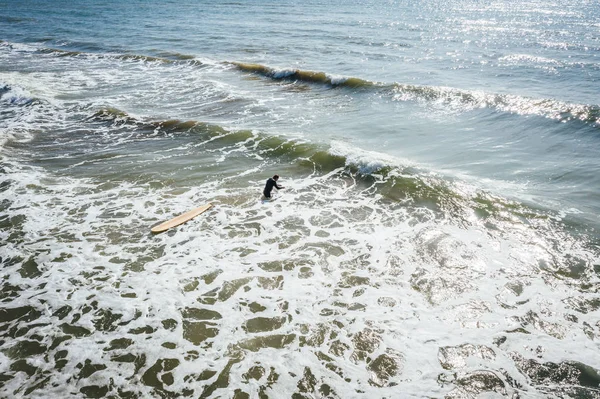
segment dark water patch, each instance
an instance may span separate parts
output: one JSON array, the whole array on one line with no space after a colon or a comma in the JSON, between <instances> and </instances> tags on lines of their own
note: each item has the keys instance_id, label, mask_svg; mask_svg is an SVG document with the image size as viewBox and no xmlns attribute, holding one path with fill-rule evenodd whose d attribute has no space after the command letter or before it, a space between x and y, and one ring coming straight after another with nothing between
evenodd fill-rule
<instances>
[{"instance_id":1,"label":"dark water patch","mask_svg":"<svg viewBox=\"0 0 600 399\"><path fill-rule=\"evenodd\" d=\"M367 364L367 369L371 374L369 381L370 384L378 387L392 386L396 385L396 383L389 381L397 376L402 374L403 368L403 359L401 355L392 353L385 353L378 356Z\"/></svg>"},{"instance_id":2,"label":"dark water patch","mask_svg":"<svg viewBox=\"0 0 600 399\"><path fill-rule=\"evenodd\" d=\"M238 389L235 390L233 394L233 399L250 399L250 395L247 393L238 388Z\"/></svg>"},{"instance_id":3,"label":"dark water patch","mask_svg":"<svg viewBox=\"0 0 600 399\"><path fill-rule=\"evenodd\" d=\"M71 335L72 335L78 338L90 336L93 332L84 327L71 325L66 323L64 323L60 325L61 330L66 334Z\"/></svg>"},{"instance_id":4,"label":"dark water patch","mask_svg":"<svg viewBox=\"0 0 600 399\"><path fill-rule=\"evenodd\" d=\"M20 286L12 285L6 282L2 285L2 290L0 290L0 300L5 303L10 302L14 299L19 297L21 294L23 290Z\"/></svg>"},{"instance_id":5,"label":"dark water patch","mask_svg":"<svg viewBox=\"0 0 600 399\"><path fill-rule=\"evenodd\" d=\"M15 183L14 180L4 180L4 181L0 183L0 192L3 192L9 189Z\"/></svg>"},{"instance_id":6,"label":"dark water patch","mask_svg":"<svg viewBox=\"0 0 600 399\"><path fill-rule=\"evenodd\" d=\"M600 375L599 371L589 366L579 362L569 362L553 363L551 362L541 363L534 359L526 359L514 351L511 355L519 371L528 377L535 386L545 386L547 391L556 394L565 394L570 397L585 398L594 398L600 396ZM576 397L571 395L576 393Z\"/></svg>"},{"instance_id":7,"label":"dark water patch","mask_svg":"<svg viewBox=\"0 0 600 399\"><path fill-rule=\"evenodd\" d=\"M55 365L55 369L59 370L59 371L67 365L68 361L67 359L68 355L68 351L66 350L58 350L54 355ZM54 348L50 348L51 350Z\"/></svg>"},{"instance_id":8,"label":"dark water patch","mask_svg":"<svg viewBox=\"0 0 600 399\"><path fill-rule=\"evenodd\" d=\"M298 391L292 394L292 399L305 399L315 397L325 397L333 399L338 399L341 397L326 383L325 383L323 378L317 378L309 367L305 367L302 377L298 380L297 387Z\"/></svg>"},{"instance_id":9,"label":"dark water patch","mask_svg":"<svg viewBox=\"0 0 600 399\"><path fill-rule=\"evenodd\" d=\"M215 279L224 271L220 269L215 270L197 278L193 278L189 281L183 286L183 291L188 292L195 291L200 285L200 281L204 281L204 284L208 285L212 284Z\"/></svg>"},{"instance_id":10,"label":"dark water patch","mask_svg":"<svg viewBox=\"0 0 600 399\"><path fill-rule=\"evenodd\" d=\"M79 393L80 392L85 395L86 398L103 398L107 395L111 388L108 386L88 385L90 386L85 386L81 388L80 387Z\"/></svg>"},{"instance_id":11,"label":"dark water patch","mask_svg":"<svg viewBox=\"0 0 600 399\"><path fill-rule=\"evenodd\" d=\"M218 269L203 275L203 276L200 277L204 282L207 286L213 283L214 281L223 271L222 269Z\"/></svg>"},{"instance_id":12,"label":"dark water patch","mask_svg":"<svg viewBox=\"0 0 600 399\"><path fill-rule=\"evenodd\" d=\"M219 332L219 328L216 328L216 324L208 322L197 322L183 321L183 338L187 340L195 345L201 345L205 341L209 339L213 338L217 336Z\"/></svg>"},{"instance_id":13,"label":"dark water patch","mask_svg":"<svg viewBox=\"0 0 600 399\"><path fill-rule=\"evenodd\" d=\"M69 335L65 335L63 336L59 336L54 338L52 343L50 347L49 348L50 350L54 350L55 349L64 342L65 342L73 338L73 337Z\"/></svg>"},{"instance_id":14,"label":"dark water patch","mask_svg":"<svg viewBox=\"0 0 600 399\"><path fill-rule=\"evenodd\" d=\"M165 121L156 122L149 124L153 127L167 132L187 132L195 128L199 127L200 129L207 130L207 125L205 125L195 121L165 120Z\"/></svg>"},{"instance_id":15,"label":"dark water patch","mask_svg":"<svg viewBox=\"0 0 600 399\"><path fill-rule=\"evenodd\" d=\"M571 308L578 312L583 314L587 314L595 311L600 309L600 298L594 297L588 298L582 296L578 297L571 297L561 300Z\"/></svg>"},{"instance_id":16,"label":"dark water patch","mask_svg":"<svg viewBox=\"0 0 600 399\"><path fill-rule=\"evenodd\" d=\"M261 336L244 340L238 343L240 348L254 352L258 352L260 350L264 348L271 348L280 349L284 348L294 342L296 338L296 334L276 334L278 335Z\"/></svg>"},{"instance_id":17,"label":"dark water patch","mask_svg":"<svg viewBox=\"0 0 600 399\"><path fill-rule=\"evenodd\" d=\"M6 324L0 326L0 331L4 337L14 339L26 336L32 329L40 327L44 327L48 325L48 323L27 324L23 323L18 323L14 324ZM29 338L33 339L37 339L40 337L31 335Z\"/></svg>"},{"instance_id":18,"label":"dark water patch","mask_svg":"<svg viewBox=\"0 0 600 399\"><path fill-rule=\"evenodd\" d=\"M43 273L38 269L38 264L33 257L31 257L26 261L24 262L19 270L21 277L26 278L34 278L38 277Z\"/></svg>"},{"instance_id":19,"label":"dark water patch","mask_svg":"<svg viewBox=\"0 0 600 399\"><path fill-rule=\"evenodd\" d=\"M322 346L327 338L332 332L331 327L325 323L319 323L313 326L302 325L300 331L303 335L299 339L299 343L301 347L306 345L317 348Z\"/></svg>"},{"instance_id":20,"label":"dark water patch","mask_svg":"<svg viewBox=\"0 0 600 399\"><path fill-rule=\"evenodd\" d=\"M180 361L177 359L159 359L149 368L145 372L142 377L142 382L146 385L155 388L161 395L159 396L174 397L179 396L171 392L165 391L165 386L171 386L174 382L172 371L180 365Z\"/></svg>"},{"instance_id":21,"label":"dark water patch","mask_svg":"<svg viewBox=\"0 0 600 399\"><path fill-rule=\"evenodd\" d=\"M256 302L253 302L248 304L242 303L239 304L248 306L248 309L253 313L259 313L265 311L267 308L264 306Z\"/></svg>"},{"instance_id":22,"label":"dark water patch","mask_svg":"<svg viewBox=\"0 0 600 399\"><path fill-rule=\"evenodd\" d=\"M13 359L21 359L37 355L43 354L47 352L47 347L39 342L34 340L19 340L18 342L3 352L10 358Z\"/></svg>"},{"instance_id":23,"label":"dark water patch","mask_svg":"<svg viewBox=\"0 0 600 399\"><path fill-rule=\"evenodd\" d=\"M199 279L196 278L191 281L187 283L183 286L183 291L186 292L190 292L196 290L200 284Z\"/></svg>"},{"instance_id":24,"label":"dark water patch","mask_svg":"<svg viewBox=\"0 0 600 399\"><path fill-rule=\"evenodd\" d=\"M352 337L352 341L354 348L354 352L351 354L350 359L357 363L366 361L369 357L369 355L375 351L381 344L382 340L380 333L370 328L365 328L365 329L356 334Z\"/></svg>"},{"instance_id":25,"label":"dark water patch","mask_svg":"<svg viewBox=\"0 0 600 399\"><path fill-rule=\"evenodd\" d=\"M135 328L128 331L128 333L136 335L140 335L144 334L149 335L153 334L157 329L157 328L148 325L140 327L136 328Z\"/></svg>"},{"instance_id":26,"label":"dark water patch","mask_svg":"<svg viewBox=\"0 0 600 399\"><path fill-rule=\"evenodd\" d=\"M198 320L215 320L222 319L221 314L215 311L208 309L190 308L186 308L182 313L183 318Z\"/></svg>"},{"instance_id":27,"label":"dark water patch","mask_svg":"<svg viewBox=\"0 0 600 399\"><path fill-rule=\"evenodd\" d=\"M11 308L0 308L0 322L5 323L5 322L14 321L19 319L31 313L37 311L33 307L29 306L23 306L25 307Z\"/></svg>"},{"instance_id":28,"label":"dark water patch","mask_svg":"<svg viewBox=\"0 0 600 399\"><path fill-rule=\"evenodd\" d=\"M136 361L137 357L136 355L130 353L126 353L126 354L119 355L115 355L111 356L110 360L114 362L123 363L133 363Z\"/></svg>"},{"instance_id":29,"label":"dark water patch","mask_svg":"<svg viewBox=\"0 0 600 399\"><path fill-rule=\"evenodd\" d=\"M84 363L85 364L78 363L75 367L80 370L78 374L75 377L78 379L88 378L93 374L98 371L104 370L108 367L103 364L94 364L87 358Z\"/></svg>"},{"instance_id":30,"label":"dark water patch","mask_svg":"<svg viewBox=\"0 0 600 399\"><path fill-rule=\"evenodd\" d=\"M281 290L283 287L284 279L282 275L271 277L262 277L260 276L256 278L257 286L265 290Z\"/></svg>"},{"instance_id":31,"label":"dark water patch","mask_svg":"<svg viewBox=\"0 0 600 399\"><path fill-rule=\"evenodd\" d=\"M129 338L121 338L117 339L111 340L108 347L104 348L104 351L111 351L119 349L125 349L132 345L133 344L133 340Z\"/></svg>"},{"instance_id":32,"label":"dark water patch","mask_svg":"<svg viewBox=\"0 0 600 399\"><path fill-rule=\"evenodd\" d=\"M36 327L42 327L48 325L47 323L27 324L39 319L42 315L42 311L33 308L29 310L24 314L19 316L19 313L23 310L18 310L14 313L5 313L5 317L9 317L18 316L13 320L10 321L13 323L8 323L3 327L8 328L8 330L5 335L14 338L23 336L29 332L31 328L32 329Z\"/></svg>"},{"instance_id":33,"label":"dark water patch","mask_svg":"<svg viewBox=\"0 0 600 399\"><path fill-rule=\"evenodd\" d=\"M264 375L265 371L264 367L260 366L252 366L246 373L242 374L242 378L247 382L248 382L253 379L257 381L261 379Z\"/></svg>"},{"instance_id":34,"label":"dark water patch","mask_svg":"<svg viewBox=\"0 0 600 399\"><path fill-rule=\"evenodd\" d=\"M38 370L38 368L28 363L26 359L22 359L12 363L10 366L10 370L14 372L22 372L26 373L29 377L32 377Z\"/></svg>"},{"instance_id":35,"label":"dark water patch","mask_svg":"<svg viewBox=\"0 0 600 399\"><path fill-rule=\"evenodd\" d=\"M346 272L342 276L338 285L341 288L350 288L362 285L370 285L370 277L365 277L353 275Z\"/></svg>"},{"instance_id":36,"label":"dark water patch","mask_svg":"<svg viewBox=\"0 0 600 399\"><path fill-rule=\"evenodd\" d=\"M183 379L183 381L187 383L191 381L204 381L212 379L212 377L216 375L218 371L212 370L203 370L201 373L197 374L190 374L186 375Z\"/></svg>"},{"instance_id":37,"label":"dark water patch","mask_svg":"<svg viewBox=\"0 0 600 399\"><path fill-rule=\"evenodd\" d=\"M0 212L5 212L12 206L13 202L12 202L7 199L3 199L5 200L0 201ZM2 263L2 259L0 256L0 263Z\"/></svg>"},{"instance_id":38,"label":"dark water patch","mask_svg":"<svg viewBox=\"0 0 600 399\"><path fill-rule=\"evenodd\" d=\"M246 332L251 333L255 333L273 331L278 329L284 326L288 318L283 316L278 316L276 317L258 317L249 319L245 321L242 327Z\"/></svg>"},{"instance_id":39,"label":"dark water patch","mask_svg":"<svg viewBox=\"0 0 600 399\"><path fill-rule=\"evenodd\" d=\"M476 397L487 392L494 392L505 397L507 394L506 384L500 376L493 372L485 370L479 370L460 377L453 381L457 387L446 396L446 398L452 399Z\"/></svg>"},{"instance_id":40,"label":"dark water patch","mask_svg":"<svg viewBox=\"0 0 600 399\"><path fill-rule=\"evenodd\" d=\"M219 374L216 380L210 385L205 387L202 392L199 398L209 398L213 393L219 389L223 389L229 387L229 381L231 369L235 364L239 363L242 359L238 356L232 357L227 364Z\"/></svg>"},{"instance_id":41,"label":"dark water patch","mask_svg":"<svg viewBox=\"0 0 600 399\"><path fill-rule=\"evenodd\" d=\"M39 389L42 389L46 387L51 378L51 376L45 376L49 373L45 372L38 376L37 375L36 381L37 383L29 387L23 391L24 395L27 396ZM19 393L19 390L16 392Z\"/></svg>"},{"instance_id":42,"label":"dark water patch","mask_svg":"<svg viewBox=\"0 0 600 399\"><path fill-rule=\"evenodd\" d=\"M224 282L221 288L218 292L217 299L222 302L227 301L231 297L243 286L252 281L253 277L247 277L243 278Z\"/></svg>"},{"instance_id":43,"label":"dark water patch","mask_svg":"<svg viewBox=\"0 0 600 399\"><path fill-rule=\"evenodd\" d=\"M174 319L168 319L161 321L162 326L167 330L172 331L174 331L176 328L178 324L178 322Z\"/></svg>"},{"instance_id":44,"label":"dark water patch","mask_svg":"<svg viewBox=\"0 0 600 399\"><path fill-rule=\"evenodd\" d=\"M118 327L117 322L121 319L123 315L118 313L114 313L108 309L100 309L94 313L94 318L92 322L94 326L97 331L115 331Z\"/></svg>"}]
</instances>

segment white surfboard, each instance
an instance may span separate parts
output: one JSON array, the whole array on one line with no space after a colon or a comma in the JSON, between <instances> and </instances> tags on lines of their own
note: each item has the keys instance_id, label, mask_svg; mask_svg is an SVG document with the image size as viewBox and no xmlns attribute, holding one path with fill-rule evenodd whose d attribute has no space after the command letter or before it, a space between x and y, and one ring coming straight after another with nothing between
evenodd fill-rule
<instances>
[{"instance_id":1,"label":"white surfboard","mask_svg":"<svg viewBox=\"0 0 600 399\"><path fill-rule=\"evenodd\" d=\"M201 214L212 207L211 203L207 204L199 207L178 216L170 220L156 226L151 229L151 233L159 233L165 231L170 228L180 225Z\"/></svg>"}]
</instances>

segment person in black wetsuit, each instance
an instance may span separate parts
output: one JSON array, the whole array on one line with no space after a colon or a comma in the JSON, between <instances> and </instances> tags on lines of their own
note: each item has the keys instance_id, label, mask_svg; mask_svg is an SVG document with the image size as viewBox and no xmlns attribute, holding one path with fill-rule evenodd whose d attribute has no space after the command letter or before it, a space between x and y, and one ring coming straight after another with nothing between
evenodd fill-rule
<instances>
[{"instance_id":1,"label":"person in black wetsuit","mask_svg":"<svg viewBox=\"0 0 600 399\"><path fill-rule=\"evenodd\" d=\"M271 178L269 178L266 182L266 184L264 189L263 194L265 198L270 199L271 197L271 192L273 188L279 189L283 189L284 187L277 184L277 180L279 179L279 175L275 175Z\"/></svg>"}]
</instances>

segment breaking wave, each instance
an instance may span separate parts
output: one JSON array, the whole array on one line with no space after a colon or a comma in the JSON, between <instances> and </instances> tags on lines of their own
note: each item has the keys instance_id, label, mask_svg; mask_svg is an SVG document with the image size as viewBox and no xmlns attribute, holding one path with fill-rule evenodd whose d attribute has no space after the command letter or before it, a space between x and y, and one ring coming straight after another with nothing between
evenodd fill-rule
<instances>
[{"instance_id":1,"label":"breaking wave","mask_svg":"<svg viewBox=\"0 0 600 399\"><path fill-rule=\"evenodd\" d=\"M344 76L318 71L303 70L294 68L277 68L259 64L227 61L219 62L203 59L190 55L175 53L162 53L158 56L130 54L101 54L46 48L29 48L29 50L61 57L93 57L117 59L126 61L155 62L168 64L185 63L204 68L208 64L219 65L246 73L256 74L276 81L283 80L307 84L324 85L330 87L351 90L372 91L388 95L395 101L410 101L429 105L442 106L457 112L467 112L479 109L488 109L500 112L527 116L532 115L564 122L578 121L597 127L600 122L600 104L580 104L545 98L535 98L511 94L489 93L484 91L463 89L444 86L430 86L399 83L374 82L357 77ZM5 46L13 46L9 43L1 43Z\"/></svg>"}]
</instances>

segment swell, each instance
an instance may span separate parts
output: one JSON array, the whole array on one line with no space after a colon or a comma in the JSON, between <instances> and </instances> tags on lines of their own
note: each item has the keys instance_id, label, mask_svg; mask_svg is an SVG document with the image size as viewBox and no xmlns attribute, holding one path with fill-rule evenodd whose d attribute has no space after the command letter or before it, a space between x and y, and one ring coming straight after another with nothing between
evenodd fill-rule
<instances>
[{"instance_id":1,"label":"swell","mask_svg":"<svg viewBox=\"0 0 600 399\"><path fill-rule=\"evenodd\" d=\"M42 48L38 50L39 53L53 55L59 57L87 57L104 58L128 61L154 62L158 63L171 64L181 62L190 63L199 66L204 64L191 55L182 54L174 52L160 52L157 56L153 56L136 54L122 54L100 53L92 53L80 51L73 51L51 48Z\"/></svg>"},{"instance_id":2,"label":"swell","mask_svg":"<svg viewBox=\"0 0 600 399\"><path fill-rule=\"evenodd\" d=\"M557 120L561 122L578 121L597 126L600 124L600 105L591 105L570 103L552 99L538 99L516 95L487 93L482 91L466 90L440 86L413 85L398 83L389 84L374 82L354 77L345 77L329 75L323 72L292 69L278 69L258 64L234 62L229 62L237 69L243 72L256 74L274 80L283 80L325 85L332 87L337 87L378 91L386 91L395 101L410 101L441 104L464 112L484 108L495 110L500 112L524 115L534 115Z\"/></svg>"},{"instance_id":3,"label":"swell","mask_svg":"<svg viewBox=\"0 0 600 399\"><path fill-rule=\"evenodd\" d=\"M92 169L101 169L90 176L99 181L124 181L139 184L146 181L151 184L164 180L166 176L143 176L147 163L132 163L123 170L123 164L118 164L116 175L108 161L110 157L129 156L131 147L152 151L164 149L175 158L162 168L162 172L178 165L178 156L187 156L202 162L210 156L234 174L246 174L246 168L255 170L253 178L260 179L267 170L281 170L287 178L302 182L303 188L311 197L327 195L328 187L333 186L363 195L370 201L377 201L392 212L408 213L411 218L422 218L460 226L483 225L487 229L510 233L517 226L524 226L537 231L557 246L564 242L576 243L590 253L597 254L597 227L575 217L562 215L560 210L503 197L408 164L398 159L348 146L334 143L327 145L247 130L229 130L217 125L194 120L141 120L117 108L103 108L91 113L79 123L79 131L75 136L70 128L62 129L61 138L55 135L40 135L26 146L34 164L56 168L70 175L77 172L76 166L89 164ZM173 140L181 140L177 148L194 149L186 155L170 152L173 147ZM212 179L221 177L220 171L207 164L205 172ZM40 159L40 152L48 159L47 163Z\"/></svg>"},{"instance_id":4,"label":"swell","mask_svg":"<svg viewBox=\"0 0 600 399\"><path fill-rule=\"evenodd\" d=\"M459 223L469 221L473 216L482 220L493 220L495 224L516 221L532 225L543 223L560 223L563 229L567 222L558 216L559 211L498 196L475 188L465 189L464 183L455 184L453 180L384 155L346 146L325 145L245 130L228 130L220 126L197 121L168 120L150 121L140 121L115 108L107 108L98 111L87 120L92 123L99 123L122 127L126 126L133 127L142 135L189 135L209 152L238 156L242 154L252 159L264 159L267 164L284 168L299 178L313 177L347 181L394 207L425 208L441 217L446 216ZM580 232L587 237L583 242L588 242L596 232L590 230L590 225L571 220L568 230L572 233Z\"/></svg>"},{"instance_id":5,"label":"swell","mask_svg":"<svg viewBox=\"0 0 600 399\"><path fill-rule=\"evenodd\" d=\"M380 157L375 153L365 152L355 148L331 145L320 145L315 143L247 130L228 130L216 125L198 121L168 120L146 121L139 120L116 108L103 108L88 117L85 122L110 128L115 136L121 134L136 142L136 146L147 137L168 136L187 136L201 145L204 151L238 157L242 154L251 159L260 158L270 165L277 165L300 178L328 176L327 179L340 180L349 179L352 183L379 196L386 201L407 206L427 207L435 212L447 212L466 200L452 188L448 181L440 177L432 177L429 172L416 169L393 159ZM89 146L89 142L85 139L80 145ZM118 141L116 136L110 140Z\"/></svg>"},{"instance_id":6,"label":"swell","mask_svg":"<svg viewBox=\"0 0 600 399\"><path fill-rule=\"evenodd\" d=\"M527 116L532 115L564 122L579 122L600 128L600 105L571 103L549 98L534 98L517 95L490 93L482 91L461 89L444 86L435 86L374 82L357 77L340 76L323 72L288 68L278 68L252 63L223 61L213 63L245 73L255 74L276 81L282 80L352 90L371 91L389 96L393 101L408 101L445 107L460 112L467 112L479 109L489 109L497 112ZM203 68L208 61L201 61L191 55L169 52L160 52L155 56L132 54L115 54L89 53L48 48L39 48L38 52L59 57L86 57L109 58L127 61L133 61L172 64L183 63ZM3 41L2 45L10 48L11 44Z\"/></svg>"}]
</instances>

